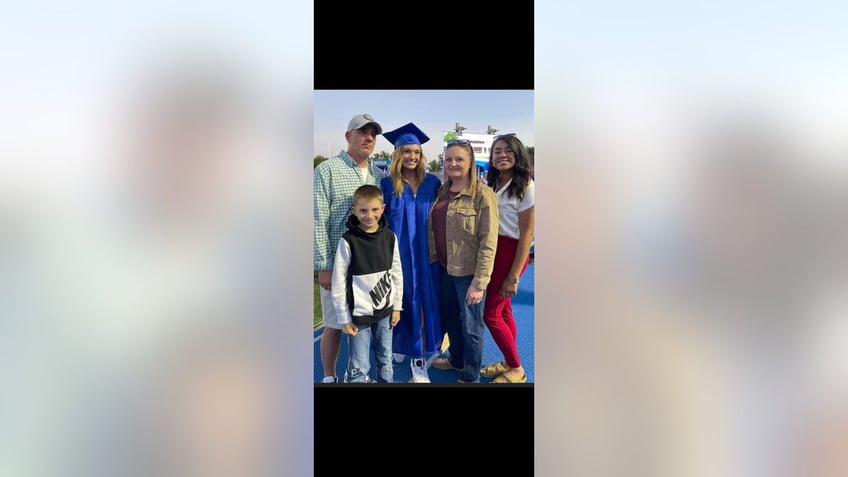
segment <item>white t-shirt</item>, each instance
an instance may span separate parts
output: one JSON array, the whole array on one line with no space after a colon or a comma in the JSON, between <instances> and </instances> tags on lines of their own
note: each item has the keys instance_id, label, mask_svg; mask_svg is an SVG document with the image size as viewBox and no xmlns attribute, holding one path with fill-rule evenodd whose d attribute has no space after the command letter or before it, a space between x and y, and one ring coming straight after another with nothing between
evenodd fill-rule
<instances>
[{"instance_id":1,"label":"white t-shirt","mask_svg":"<svg viewBox=\"0 0 848 477\"><path fill-rule=\"evenodd\" d=\"M498 198L499 206L499 235L503 235L518 239L520 234L518 216L519 212L522 212L534 206L535 200L534 195L534 180L530 180L525 190L523 199L519 201L518 196L509 197L507 191L513 179L510 179L496 194Z\"/></svg>"}]
</instances>

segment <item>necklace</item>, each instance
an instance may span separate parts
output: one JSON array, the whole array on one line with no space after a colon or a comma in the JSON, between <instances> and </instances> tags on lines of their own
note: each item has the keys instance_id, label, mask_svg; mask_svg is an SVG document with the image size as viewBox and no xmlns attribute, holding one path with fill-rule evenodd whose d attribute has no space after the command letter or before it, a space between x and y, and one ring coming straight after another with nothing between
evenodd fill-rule
<instances>
[{"instance_id":1,"label":"necklace","mask_svg":"<svg viewBox=\"0 0 848 477\"><path fill-rule=\"evenodd\" d=\"M421 182L416 174L411 177L404 175L403 178L409 186L414 197L417 195L417 190L420 186Z\"/></svg>"},{"instance_id":2,"label":"necklace","mask_svg":"<svg viewBox=\"0 0 848 477\"><path fill-rule=\"evenodd\" d=\"M505 178L503 176L499 176L496 182L496 191L500 191L511 179L511 177Z\"/></svg>"}]
</instances>

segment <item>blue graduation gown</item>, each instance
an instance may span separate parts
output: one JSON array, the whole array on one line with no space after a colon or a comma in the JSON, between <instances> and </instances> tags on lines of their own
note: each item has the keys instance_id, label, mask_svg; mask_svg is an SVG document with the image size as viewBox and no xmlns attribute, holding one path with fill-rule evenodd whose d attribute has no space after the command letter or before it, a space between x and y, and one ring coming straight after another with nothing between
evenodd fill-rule
<instances>
[{"instance_id":1,"label":"blue graduation gown","mask_svg":"<svg viewBox=\"0 0 848 477\"><path fill-rule=\"evenodd\" d=\"M411 188L405 183L401 197L395 194L391 177L382 178L381 185L386 206L385 214L388 219L388 227L397 234L403 271L403 309L399 323L393 330L393 352L413 356L424 356L428 353L438 353L440 349L444 333L441 327L438 298L440 277L438 262L429 263L428 216L441 183L438 177L428 172L418 189L417 194L413 195ZM427 349L422 349L422 310L424 326L424 343Z\"/></svg>"}]
</instances>

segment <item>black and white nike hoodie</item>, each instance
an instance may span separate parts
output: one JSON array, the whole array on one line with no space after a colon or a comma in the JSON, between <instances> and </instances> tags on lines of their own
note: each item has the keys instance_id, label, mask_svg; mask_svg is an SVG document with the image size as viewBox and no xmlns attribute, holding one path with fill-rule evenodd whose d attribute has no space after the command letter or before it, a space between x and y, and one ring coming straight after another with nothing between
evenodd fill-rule
<instances>
[{"instance_id":1,"label":"black and white nike hoodie","mask_svg":"<svg viewBox=\"0 0 848 477\"><path fill-rule=\"evenodd\" d=\"M403 278L397 238L394 232L387 228L387 220L385 214L379 219L377 231L370 233L359 229L359 219L354 215L350 215L347 222L347 230L339 241L333 269L331 290L334 307L340 324L353 323L359 326L367 326L391 315L392 311L402 311Z\"/></svg>"}]
</instances>

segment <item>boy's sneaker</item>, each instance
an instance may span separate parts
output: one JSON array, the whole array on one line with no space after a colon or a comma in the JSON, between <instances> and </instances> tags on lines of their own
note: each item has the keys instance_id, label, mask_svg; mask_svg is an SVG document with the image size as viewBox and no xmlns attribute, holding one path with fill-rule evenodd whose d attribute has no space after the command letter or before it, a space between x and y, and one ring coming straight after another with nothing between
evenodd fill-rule
<instances>
[{"instance_id":1,"label":"boy's sneaker","mask_svg":"<svg viewBox=\"0 0 848 477\"><path fill-rule=\"evenodd\" d=\"M322 379L322 383L338 383L338 378L334 376L327 376Z\"/></svg>"},{"instance_id":2,"label":"boy's sneaker","mask_svg":"<svg viewBox=\"0 0 848 477\"><path fill-rule=\"evenodd\" d=\"M430 383L430 380L427 371L424 359L422 358L416 358L411 361L412 377L411 382L416 383Z\"/></svg>"},{"instance_id":3,"label":"boy's sneaker","mask_svg":"<svg viewBox=\"0 0 848 477\"><path fill-rule=\"evenodd\" d=\"M405 357L405 355L400 353L393 353L393 358L396 363L401 363L404 361Z\"/></svg>"},{"instance_id":4,"label":"boy's sneaker","mask_svg":"<svg viewBox=\"0 0 848 477\"><path fill-rule=\"evenodd\" d=\"M365 383L377 383L378 381L373 379L368 375L366 375L366 379ZM350 383L349 378L347 372L346 372L344 376L343 381L345 383Z\"/></svg>"}]
</instances>

